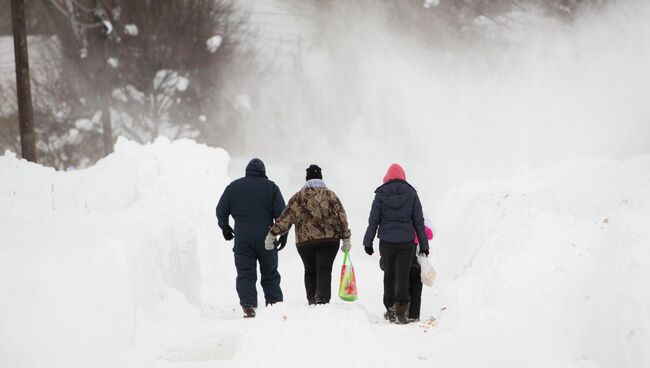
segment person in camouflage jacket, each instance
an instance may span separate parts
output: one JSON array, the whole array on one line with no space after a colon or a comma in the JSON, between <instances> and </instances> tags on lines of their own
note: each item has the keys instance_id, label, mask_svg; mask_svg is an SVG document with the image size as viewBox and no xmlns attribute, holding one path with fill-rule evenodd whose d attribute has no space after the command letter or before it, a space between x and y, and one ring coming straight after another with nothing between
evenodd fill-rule
<instances>
[{"instance_id":1,"label":"person in camouflage jacket","mask_svg":"<svg viewBox=\"0 0 650 368\"><path fill-rule=\"evenodd\" d=\"M349 239L351 234L348 225L346 213L342 204L334 192L328 189L322 180L312 179L306 183L304 187L291 198L280 216L269 231L274 237L287 233L295 223L296 229L296 243L298 247L312 243L320 243L326 241L338 241L342 239Z\"/></svg>"},{"instance_id":2,"label":"person in camouflage jacket","mask_svg":"<svg viewBox=\"0 0 650 368\"><path fill-rule=\"evenodd\" d=\"M312 165L307 169L306 182L302 189L290 199L287 206L271 228L265 242L267 250L273 250L275 237L287 233L295 224L296 243L298 251L305 267L305 285L307 297L309 304L325 304L329 302L331 297L331 278L332 266L339 248L339 241L343 241L342 251L349 251L351 246L350 238L351 234L348 224L345 210L341 202L334 192L329 190L322 179L321 169L316 165Z\"/></svg>"}]
</instances>

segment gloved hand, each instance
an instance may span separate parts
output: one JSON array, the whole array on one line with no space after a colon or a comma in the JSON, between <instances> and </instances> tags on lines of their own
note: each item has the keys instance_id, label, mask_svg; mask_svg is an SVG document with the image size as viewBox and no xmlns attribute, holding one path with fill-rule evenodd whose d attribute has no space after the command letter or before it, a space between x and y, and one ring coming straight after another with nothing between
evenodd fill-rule
<instances>
[{"instance_id":1,"label":"gloved hand","mask_svg":"<svg viewBox=\"0 0 650 368\"><path fill-rule=\"evenodd\" d=\"M365 252L369 255L371 255L375 252L374 251L372 246L365 246L364 248Z\"/></svg>"},{"instance_id":2,"label":"gloved hand","mask_svg":"<svg viewBox=\"0 0 650 368\"><path fill-rule=\"evenodd\" d=\"M278 251L282 250L286 245L288 238L288 233L285 234L280 236L279 239L274 241L274 245L276 246Z\"/></svg>"},{"instance_id":3,"label":"gloved hand","mask_svg":"<svg viewBox=\"0 0 650 368\"><path fill-rule=\"evenodd\" d=\"M273 250L275 246L275 236L273 235L269 232L266 237L265 240L265 249L269 250Z\"/></svg>"},{"instance_id":4,"label":"gloved hand","mask_svg":"<svg viewBox=\"0 0 650 368\"><path fill-rule=\"evenodd\" d=\"M349 252L351 248L351 242L350 238L346 238L348 239L343 239L343 244L341 248L342 251L345 252Z\"/></svg>"},{"instance_id":5,"label":"gloved hand","mask_svg":"<svg viewBox=\"0 0 650 368\"><path fill-rule=\"evenodd\" d=\"M222 229L222 233L225 240L228 241L232 240L234 237L234 232L232 228L228 225L227 225Z\"/></svg>"},{"instance_id":6,"label":"gloved hand","mask_svg":"<svg viewBox=\"0 0 650 368\"><path fill-rule=\"evenodd\" d=\"M427 250L420 250L419 254L421 255L425 255L427 258L429 254L429 249L425 249Z\"/></svg>"}]
</instances>

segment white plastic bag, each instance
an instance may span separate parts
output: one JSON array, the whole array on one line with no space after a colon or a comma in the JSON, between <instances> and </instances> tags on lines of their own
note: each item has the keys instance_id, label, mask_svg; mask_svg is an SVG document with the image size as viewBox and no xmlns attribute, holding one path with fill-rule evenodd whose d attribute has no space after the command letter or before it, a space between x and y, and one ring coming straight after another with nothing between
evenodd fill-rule
<instances>
[{"instance_id":1,"label":"white plastic bag","mask_svg":"<svg viewBox=\"0 0 650 368\"><path fill-rule=\"evenodd\" d=\"M430 287L433 286L436 277L436 273L433 267L428 258L423 254L418 254L417 260L420 265L421 271L421 279L422 283Z\"/></svg>"}]
</instances>

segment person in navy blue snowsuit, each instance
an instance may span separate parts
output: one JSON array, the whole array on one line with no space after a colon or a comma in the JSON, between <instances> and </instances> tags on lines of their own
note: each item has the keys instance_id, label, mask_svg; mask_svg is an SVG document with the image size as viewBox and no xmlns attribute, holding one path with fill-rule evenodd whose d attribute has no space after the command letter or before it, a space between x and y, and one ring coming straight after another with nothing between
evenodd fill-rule
<instances>
[{"instance_id":1,"label":"person in navy blue snowsuit","mask_svg":"<svg viewBox=\"0 0 650 368\"><path fill-rule=\"evenodd\" d=\"M283 300L283 295L280 286L281 277L278 271L278 251L286 245L286 236L280 238L274 250L265 249L265 238L275 218L279 217L285 207L285 203L278 186L267 178L264 163L256 157L247 164L245 177L236 180L227 186L218 203L216 210L219 225L226 240L235 240L233 249L235 263L237 271L236 288L246 317L254 317L257 306L257 292L256 288L257 274L257 262L260 264L261 282L267 306ZM235 226L234 231L229 224L229 215L235 219Z\"/></svg>"}]
</instances>

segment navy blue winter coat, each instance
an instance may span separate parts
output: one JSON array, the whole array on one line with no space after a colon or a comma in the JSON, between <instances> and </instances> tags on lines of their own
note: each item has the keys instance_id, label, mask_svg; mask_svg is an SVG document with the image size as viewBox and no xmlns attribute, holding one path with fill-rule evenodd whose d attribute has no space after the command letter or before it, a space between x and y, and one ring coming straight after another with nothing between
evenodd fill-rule
<instances>
[{"instance_id":1,"label":"navy blue winter coat","mask_svg":"<svg viewBox=\"0 0 650 368\"><path fill-rule=\"evenodd\" d=\"M263 239L266 235L275 218L279 217L285 206L285 202L277 185L267 178L264 163L258 159L252 159L246 167L246 176L236 180L227 186L218 203L216 210L219 228L223 228L229 225L229 215L235 219L235 241Z\"/></svg>"},{"instance_id":2,"label":"navy blue winter coat","mask_svg":"<svg viewBox=\"0 0 650 368\"><path fill-rule=\"evenodd\" d=\"M363 243L365 247L371 247L378 230L378 238L386 242L399 243L412 242L417 234L421 250L428 250L429 246L424 224L424 220L422 206L415 189L408 182L401 180L391 180L376 189L369 218L369 224L365 234Z\"/></svg>"}]
</instances>

